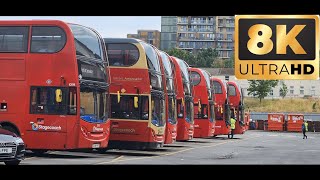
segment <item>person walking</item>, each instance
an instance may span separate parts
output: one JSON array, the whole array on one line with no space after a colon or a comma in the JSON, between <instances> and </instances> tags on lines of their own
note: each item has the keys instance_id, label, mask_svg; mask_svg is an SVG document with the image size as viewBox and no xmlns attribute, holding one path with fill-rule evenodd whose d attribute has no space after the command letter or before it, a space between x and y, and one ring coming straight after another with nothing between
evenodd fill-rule
<instances>
[{"instance_id":1,"label":"person walking","mask_svg":"<svg viewBox=\"0 0 320 180\"><path fill-rule=\"evenodd\" d=\"M306 138L307 139L306 131L307 133L308 129L308 124L305 120L302 125L303 139L305 139Z\"/></svg>"},{"instance_id":2,"label":"person walking","mask_svg":"<svg viewBox=\"0 0 320 180\"><path fill-rule=\"evenodd\" d=\"M229 135L228 133L228 138L231 139L229 138L233 139L234 132L235 128L236 121L234 117L234 115L232 115L230 119L230 128L231 130Z\"/></svg>"}]
</instances>

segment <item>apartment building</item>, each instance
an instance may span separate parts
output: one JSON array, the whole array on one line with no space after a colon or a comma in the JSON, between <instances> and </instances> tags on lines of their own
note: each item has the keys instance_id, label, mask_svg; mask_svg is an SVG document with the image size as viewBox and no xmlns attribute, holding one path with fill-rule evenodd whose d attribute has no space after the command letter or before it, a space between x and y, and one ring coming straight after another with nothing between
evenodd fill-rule
<instances>
[{"instance_id":1,"label":"apartment building","mask_svg":"<svg viewBox=\"0 0 320 180\"><path fill-rule=\"evenodd\" d=\"M160 48L160 31L156 30L138 30L137 34L127 34L127 38L134 38L142 40L148 43L153 45L158 48Z\"/></svg>"},{"instance_id":2,"label":"apartment building","mask_svg":"<svg viewBox=\"0 0 320 180\"><path fill-rule=\"evenodd\" d=\"M234 52L234 16L163 16L161 19L161 49L167 50L174 47L185 50L192 51L197 51L201 49L206 48L212 47L217 49L220 58L227 59L231 57ZM174 37L176 38L174 42Z\"/></svg>"}]
</instances>

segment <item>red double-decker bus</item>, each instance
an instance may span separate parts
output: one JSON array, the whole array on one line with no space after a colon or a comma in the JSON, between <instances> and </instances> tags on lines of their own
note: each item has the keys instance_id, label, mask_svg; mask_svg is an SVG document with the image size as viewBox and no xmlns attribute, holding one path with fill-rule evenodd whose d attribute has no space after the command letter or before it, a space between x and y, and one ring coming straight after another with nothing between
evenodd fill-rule
<instances>
[{"instance_id":1,"label":"red double-decker bus","mask_svg":"<svg viewBox=\"0 0 320 180\"><path fill-rule=\"evenodd\" d=\"M245 122L244 101L243 103L243 93L241 87L234 82L230 81L228 83L227 81L228 91L228 97L230 105L230 110L232 115L233 114L236 120L234 134L242 134L246 131Z\"/></svg>"},{"instance_id":2,"label":"red double-decker bus","mask_svg":"<svg viewBox=\"0 0 320 180\"><path fill-rule=\"evenodd\" d=\"M177 99L177 115L178 119L177 132L177 140L181 141L184 140L189 140L193 138L194 131L193 102L192 90L190 80L190 75L188 71L189 66L188 66L186 62L178 58L171 56L170 55L170 59L174 66L175 76L175 83Z\"/></svg>"},{"instance_id":3,"label":"red double-decker bus","mask_svg":"<svg viewBox=\"0 0 320 180\"><path fill-rule=\"evenodd\" d=\"M215 118L214 117L214 103L211 86L210 81L210 76L211 76L208 72L198 68L190 68L191 76L191 83L193 87L194 109L194 137L209 137L214 135Z\"/></svg>"},{"instance_id":4,"label":"red double-decker bus","mask_svg":"<svg viewBox=\"0 0 320 180\"><path fill-rule=\"evenodd\" d=\"M28 21L0 21L0 105L0 124L5 128L22 137L26 144L26 148L38 153L42 153L48 150L60 150L90 148L104 148L108 146L109 130L110 126L107 115L108 98L108 77L105 68L107 62L106 49L102 38L95 30L79 25L53 20L30 20Z\"/></svg>"},{"instance_id":5,"label":"red double-decker bus","mask_svg":"<svg viewBox=\"0 0 320 180\"><path fill-rule=\"evenodd\" d=\"M126 149L150 149L162 147L164 142L165 127L166 123L165 116L165 98L162 74L160 63L160 58L154 48L150 45L140 40L127 38L105 38L110 65L109 65L111 81L110 87L111 107L111 113L110 117L111 123L111 131L109 144L109 148Z\"/></svg>"},{"instance_id":6,"label":"red double-decker bus","mask_svg":"<svg viewBox=\"0 0 320 180\"><path fill-rule=\"evenodd\" d=\"M228 135L230 131L230 109L228 100L227 95L227 88L226 83L222 80L218 78L211 77L211 82L214 90L215 102L215 110L214 108L216 122L215 123L215 129L214 134L215 136L220 135Z\"/></svg>"},{"instance_id":7,"label":"red double-decker bus","mask_svg":"<svg viewBox=\"0 0 320 180\"><path fill-rule=\"evenodd\" d=\"M170 144L175 142L176 141L177 133L177 116L176 95L174 82L174 79L175 73L173 68L174 66L168 54L162 51L160 51L160 55L162 60L162 63L164 68L164 72L166 80L166 97L165 95L166 101L166 126L165 139L164 144Z\"/></svg>"}]
</instances>

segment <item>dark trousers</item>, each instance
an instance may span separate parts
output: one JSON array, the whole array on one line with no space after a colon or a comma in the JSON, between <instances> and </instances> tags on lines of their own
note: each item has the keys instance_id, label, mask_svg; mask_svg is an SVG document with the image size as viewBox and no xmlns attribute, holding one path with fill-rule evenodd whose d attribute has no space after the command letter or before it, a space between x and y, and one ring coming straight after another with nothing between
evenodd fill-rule
<instances>
[{"instance_id":1,"label":"dark trousers","mask_svg":"<svg viewBox=\"0 0 320 180\"><path fill-rule=\"evenodd\" d=\"M234 139L233 138L234 132L234 128L233 130L232 128L230 134L228 134L228 138Z\"/></svg>"},{"instance_id":2,"label":"dark trousers","mask_svg":"<svg viewBox=\"0 0 320 180\"><path fill-rule=\"evenodd\" d=\"M304 138L308 139L307 138L306 131L305 130L301 131L303 132L303 139L306 139Z\"/></svg>"}]
</instances>

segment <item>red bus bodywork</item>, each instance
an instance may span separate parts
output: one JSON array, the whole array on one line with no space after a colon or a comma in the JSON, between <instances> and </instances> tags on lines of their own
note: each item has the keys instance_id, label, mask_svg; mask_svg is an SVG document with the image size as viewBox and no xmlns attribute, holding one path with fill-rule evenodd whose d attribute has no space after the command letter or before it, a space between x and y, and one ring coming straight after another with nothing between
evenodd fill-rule
<instances>
[{"instance_id":1,"label":"red bus bodywork","mask_svg":"<svg viewBox=\"0 0 320 180\"><path fill-rule=\"evenodd\" d=\"M230 131L230 110L229 105L227 101L227 97L226 84L221 79L217 78L211 77L211 82L213 86L215 99L215 110L214 108L216 122L215 123L215 129L214 134L215 136L220 135L228 135Z\"/></svg>"},{"instance_id":2,"label":"red bus bodywork","mask_svg":"<svg viewBox=\"0 0 320 180\"><path fill-rule=\"evenodd\" d=\"M209 137L214 135L214 128L215 124L214 117L214 104L211 86L210 81L210 74L207 72L201 69L197 68L190 68L191 74L191 82L193 86L194 108L194 137Z\"/></svg>"},{"instance_id":3,"label":"red bus bodywork","mask_svg":"<svg viewBox=\"0 0 320 180\"><path fill-rule=\"evenodd\" d=\"M177 113L178 117L177 134L177 140L181 141L186 140L191 140L193 137L194 131L193 108L193 102L192 91L190 83L190 80L188 72L188 68L183 60L177 58L170 55L170 59L173 63L175 71L175 84L177 99Z\"/></svg>"},{"instance_id":4,"label":"red bus bodywork","mask_svg":"<svg viewBox=\"0 0 320 180\"><path fill-rule=\"evenodd\" d=\"M6 49L0 49L0 101L2 105L5 104L6 108L0 110L0 124L5 128L21 136L25 143L27 148L36 151L77 149L88 148L104 148L108 146L109 130L109 121L100 115L101 120L95 120L94 115L81 115L81 106L85 105L89 107L92 96L83 97L83 89L94 94L98 94L96 90L91 89L92 85L99 90L99 95L103 98L108 93L108 87L104 65L107 61L106 50L102 39L98 33L89 28L73 24L66 24L65 22L53 20L30 20L28 21L0 21L0 36L11 38L17 37L16 42L17 47L25 48L25 50L15 50L11 52L5 53ZM73 32L74 28L85 32L89 32L96 41L96 45L101 47L98 57L91 59L85 55L78 55L78 47L81 34L77 32ZM17 28L26 28L27 33L23 35L16 29L12 32L7 29ZM20 42L18 37L26 40L24 45L18 46ZM102 76L93 79L90 73L96 73ZM42 51L39 47L48 45L48 51ZM81 52L89 52L89 47L83 48ZM106 113L103 108L100 113ZM49 44L56 45L49 48ZM102 103L98 105L108 106ZM58 46L60 49L53 50ZM104 98L105 102L108 97ZM95 64L92 63L94 59Z\"/></svg>"},{"instance_id":5,"label":"red bus bodywork","mask_svg":"<svg viewBox=\"0 0 320 180\"><path fill-rule=\"evenodd\" d=\"M166 79L165 84L165 89L166 97L165 95L166 101L166 122L165 139L164 144L170 144L175 142L177 137L177 117L176 94L175 90L174 79L175 73L173 68L173 64L170 59L169 55L162 51L160 51L160 53L162 64L164 71L164 78Z\"/></svg>"},{"instance_id":6,"label":"red bus bodywork","mask_svg":"<svg viewBox=\"0 0 320 180\"><path fill-rule=\"evenodd\" d=\"M165 116L163 116L165 110L164 95L164 91L162 79L162 74L160 66L160 58L152 46L140 40L127 38L105 38L110 65L109 67L111 80L110 90L111 104L111 113L110 117L111 123L111 131L109 144L109 148L126 149L152 149L162 147L164 142L165 126ZM138 107L134 107L135 98L138 99Z\"/></svg>"},{"instance_id":7,"label":"red bus bodywork","mask_svg":"<svg viewBox=\"0 0 320 180\"><path fill-rule=\"evenodd\" d=\"M229 89L228 97L229 99L231 114L233 113L236 120L234 134L242 134L246 131L245 122L245 117L243 101L242 93L240 87L234 82L231 81L226 83Z\"/></svg>"}]
</instances>

